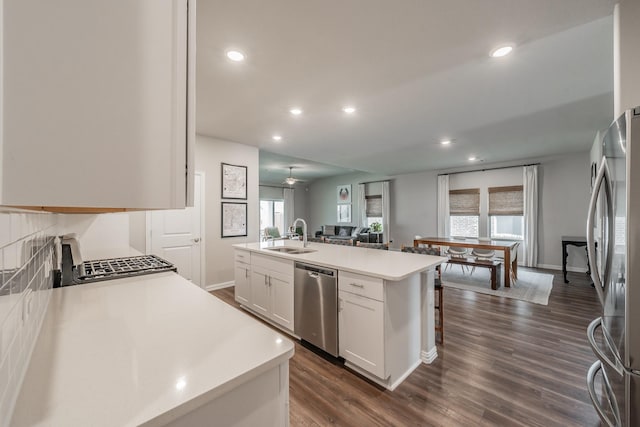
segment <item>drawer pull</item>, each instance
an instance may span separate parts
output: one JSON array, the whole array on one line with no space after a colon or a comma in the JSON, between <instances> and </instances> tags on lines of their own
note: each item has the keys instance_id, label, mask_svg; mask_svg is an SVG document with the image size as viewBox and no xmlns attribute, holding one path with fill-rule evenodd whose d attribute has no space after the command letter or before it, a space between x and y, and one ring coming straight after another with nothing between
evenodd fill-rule
<instances>
[{"instance_id":1,"label":"drawer pull","mask_svg":"<svg viewBox=\"0 0 640 427\"><path fill-rule=\"evenodd\" d=\"M364 288L364 285L363 284L351 283L350 284L350 285L356 287L360 288Z\"/></svg>"}]
</instances>

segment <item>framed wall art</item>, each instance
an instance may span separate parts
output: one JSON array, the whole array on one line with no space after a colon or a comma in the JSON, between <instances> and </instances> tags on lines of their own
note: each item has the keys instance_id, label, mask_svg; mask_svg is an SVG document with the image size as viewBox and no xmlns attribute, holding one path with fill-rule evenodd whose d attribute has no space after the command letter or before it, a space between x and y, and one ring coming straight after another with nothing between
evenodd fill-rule
<instances>
[{"instance_id":1,"label":"framed wall art","mask_svg":"<svg viewBox=\"0 0 640 427\"><path fill-rule=\"evenodd\" d=\"M350 223L351 221L351 204L341 204L337 205L337 222L340 223Z\"/></svg>"},{"instance_id":2,"label":"framed wall art","mask_svg":"<svg viewBox=\"0 0 640 427\"><path fill-rule=\"evenodd\" d=\"M349 185L341 185L337 186L337 203L340 204L350 204L351 202L351 184L347 184Z\"/></svg>"},{"instance_id":3,"label":"framed wall art","mask_svg":"<svg viewBox=\"0 0 640 427\"><path fill-rule=\"evenodd\" d=\"M221 238L230 237L236 237L247 236L247 203L233 202L221 202L222 209L221 222Z\"/></svg>"},{"instance_id":4,"label":"framed wall art","mask_svg":"<svg viewBox=\"0 0 640 427\"><path fill-rule=\"evenodd\" d=\"M247 200L247 167L243 166L221 163L222 177L222 187L221 198L226 199L238 199Z\"/></svg>"}]
</instances>

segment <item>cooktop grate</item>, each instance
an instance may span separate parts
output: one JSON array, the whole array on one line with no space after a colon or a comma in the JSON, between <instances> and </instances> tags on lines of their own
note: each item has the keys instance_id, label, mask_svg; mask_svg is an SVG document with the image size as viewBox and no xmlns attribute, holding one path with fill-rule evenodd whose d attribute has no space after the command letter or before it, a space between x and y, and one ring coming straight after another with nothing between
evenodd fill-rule
<instances>
[{"instance_id":1,"label":"cooktop grate","mask_svg":"<svg viewBox=\"0 0 640 427\"><path fill-rule=\"evenodd\" d=\"M154 255L142 255L142 256L86 261L83 264L84 271L77 279L81 281L94 281L111 279L141 275L167 271L178 271L172 264L161 258Z\"/></svg>"}]
</instances>

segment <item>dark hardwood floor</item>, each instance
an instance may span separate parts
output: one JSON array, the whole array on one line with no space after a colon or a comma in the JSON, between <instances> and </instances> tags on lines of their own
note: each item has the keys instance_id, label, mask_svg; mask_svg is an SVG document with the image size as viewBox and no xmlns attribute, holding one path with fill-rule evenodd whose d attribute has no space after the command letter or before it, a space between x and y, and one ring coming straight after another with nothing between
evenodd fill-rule
<instances>
[{"instance_id":1,"label":"dark hardwood floor","mask_svg":"<svg viewBox=\"0 0 640 427\"><path fill-rule=\"evenodd\" d=\"M595 358L586 339L586 327L598 312L598 304L595 292L585 274L569 273L570 284L564 284L560 272L537 270L555 275L548 306L448 288L444 295L445 343L438 346L438 358L430 365L422 364L393 392L386 391L348 370L318 355L296 342L295 356L290 360L290 421L292 426L542 426L598 426L599 421L589 399L586 388L586 372ZM236 307L232 287L211 293Z\"/></svg>"}]
</instances>

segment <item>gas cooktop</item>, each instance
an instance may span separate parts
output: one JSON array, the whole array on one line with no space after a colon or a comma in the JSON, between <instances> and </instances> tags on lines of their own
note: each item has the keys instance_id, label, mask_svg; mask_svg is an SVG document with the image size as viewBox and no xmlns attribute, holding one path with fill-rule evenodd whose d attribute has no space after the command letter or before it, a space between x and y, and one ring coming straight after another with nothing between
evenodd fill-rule
<instances>
[{"instance_id":1,"label":"gas cooktop","mask_svg":"<svg viewBox=\"0 0 640 427\"><path fill-rule=\"evenodd\" d=\"M82 264L82 271L73 280L78 283L83 283L120 278L136 276L169 271L177 271L174 265L159 257L154 255L144 255L140 256L86 261Z\"/></svg>"}]
</instances>

